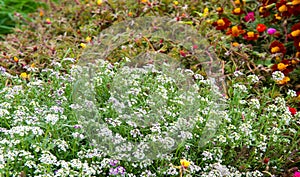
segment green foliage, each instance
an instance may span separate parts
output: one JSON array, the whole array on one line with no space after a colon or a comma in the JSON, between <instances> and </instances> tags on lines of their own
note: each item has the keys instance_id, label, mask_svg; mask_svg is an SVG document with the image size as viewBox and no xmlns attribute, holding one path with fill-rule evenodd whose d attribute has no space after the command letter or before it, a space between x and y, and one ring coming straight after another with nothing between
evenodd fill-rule
<instances>
[{"instance_id":1,"label":"green foliage","mask_svg":"<svg viewBox=\"0 0 300 177\"><path fill-rule=\"evenodd\" d=\"M19 23L22 23L28 20L30 20L30 18L28 18L28 13L30 13L34 12L40 7L46 7L45 3L36 1L37 0L0 0L0 35L7 34L13 32L13 28Z\"/></svg>"}]
</instances>

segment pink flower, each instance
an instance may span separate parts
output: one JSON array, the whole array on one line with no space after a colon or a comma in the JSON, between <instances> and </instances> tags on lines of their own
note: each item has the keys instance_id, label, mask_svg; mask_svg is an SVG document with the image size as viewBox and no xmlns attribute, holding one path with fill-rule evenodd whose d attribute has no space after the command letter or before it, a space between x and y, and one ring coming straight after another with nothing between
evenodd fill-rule
<instances>
[{"instance_id":1,"label":"pink flower","mask_svg":"<svg viewBox=\"0 0 300 177\"><path fill-rule=\"evenodd\" d=\"M249 12L244 18L246 22L251 22L255 21L255 16L254 12Z\"/></svg>"},{"instance_id":2,"label":"pink flower","mask_svg":"<svg viewBox=\"0 0 300 177\"><path fill-rule=\"evenodd\" d=\"M300 177L300 172L295 172L293 176L294 177Z\"/></svg>"},{"instance_id":3,"label":"pink flower","mask_svg":"<svg viewBox=\"0 0 300 177\"><path fill-rule=\"evenodd\" d=\"M275 34L277 30L274 28L269 28L267 31L268 34L271 35Z\"/></svg>"}]
</instances>

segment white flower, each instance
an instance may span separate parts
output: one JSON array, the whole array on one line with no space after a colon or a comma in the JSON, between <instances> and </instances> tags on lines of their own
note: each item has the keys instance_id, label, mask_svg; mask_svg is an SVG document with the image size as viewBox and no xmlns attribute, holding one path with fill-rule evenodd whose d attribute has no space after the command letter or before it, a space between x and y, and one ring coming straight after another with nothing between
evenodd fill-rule
<instances>
[{"instance_id":1,"label":"white flower","mask_svg":"<svg viewBox=\"0 0 300 177\"><path fill-rule=\"evenodd\" d=\"M276 71L272 73L272 77L274 81L280 81L284 79L285 75L280 71Z\"/></svg>"}]
</instances>

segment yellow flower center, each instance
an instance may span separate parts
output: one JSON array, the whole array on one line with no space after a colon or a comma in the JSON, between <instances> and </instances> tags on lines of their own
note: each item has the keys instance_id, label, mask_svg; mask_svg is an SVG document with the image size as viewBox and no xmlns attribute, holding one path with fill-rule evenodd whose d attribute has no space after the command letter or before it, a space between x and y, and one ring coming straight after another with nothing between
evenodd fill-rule
<instances>
[{"instance_id":1,"label":"yellow flower center","mask_svg":"<svg viewBox=\"0 0 300 177\"><path fill-rule=\"evenodd\" d=\"M225 24L224 20L223 19L219 19L217 22L218 26L224 26Z\"/></svg>"},{"instance_id":2,"label":"yellow flower center","mask_svg":"<svg viewBox=\"0 0 300 177\"><path fill-rule=\"evenodd\" d=\"M234 11L234 13L239 14L241 11L241 9L239 8L235 8Z\"/></svg>"},{"instance_id":3,"label":"yellow flower center","mask_svg":"<svg viewBox=\"0 0 300 177\"><path fill-rule=\"evenodd\" d=\"M239 32L239 30L237 26L233 26L232 29L232 33L234 34L238 34Z\"/></svg>"},{"instance_id":4,"label":"yellow flower center","mask_svg":"<svg viewBox=\"0 0 300 177\"><path fill-rule=\"evenodd\" d=\"M222 9L223 8L219 7L216 9L218 12L222 11Z\"/></svg>"},{"instance_id":5,"label":"yellow flower center","mask_svg":"<svg viewBox=\"0 0 300 177\"><path fill-rule=\"evenodd\" d=\"M254 32L247 32L247 36L251 38L254 37Z\"/></svg>"},{"instance_id":6,"label":"yellow flower center","mask_svg":"<svg viewBox=\"0 0 300 177\"><path fill-rule=\"evenodd\" d=\"M176 7L179 3L178 1L173 1L173 3ZM146 0L146 2L147 2L147 1Z\"/></svg>"},{"instance_id":7,"label":"yellow flower center","mask_svg":"<svg viewBox=\"0 0 300 177\"><path fill-rule=\"evenodd\" d=\"M283 12L287 11L288 10L286 5L281 5L283 6L280 6L278 10L282 13Z\"/></svg>"},{"instance_id":8,"label":"yellow flower center","mask_svg":"<svg viewBox=\"0 0 300 177\"><path fill-rule=\"evenodd\" d=\"M276 47L272 47L271 49L271 53L276 53L280 51L280 49L277 45Z\"/></svg>"},{"instance_id":9,"label":"yellow flower center","mask_svg":"<svg viewBox=\"0 0 300 177\"><path fill-rule=\"evenodd\" d=\"M292 3L292 5L296 5L300 4L300 0L293 0Z\"/></svg>"},{"instance_id":10,"label":"yellow flower center","mask_svg":"<svg viewBox=\"0 0 300 177\"><path fill-rule=\"evenodd\" d=\"M291 33L292 36L295 37L300 35L300 30L298 29L292 32Z\"/></svg>"},{"instance_id":11,"label":"yellow flower center","mask_svg":"<svg viewBox=\"0 0 300 177\"><path fill-rule=\"evenodd\" d=\"M277 66L277 68L281 71L285 70L286 69L288 65L287 65L283 63L279 63Z\"/></svg>"}]
</instances>

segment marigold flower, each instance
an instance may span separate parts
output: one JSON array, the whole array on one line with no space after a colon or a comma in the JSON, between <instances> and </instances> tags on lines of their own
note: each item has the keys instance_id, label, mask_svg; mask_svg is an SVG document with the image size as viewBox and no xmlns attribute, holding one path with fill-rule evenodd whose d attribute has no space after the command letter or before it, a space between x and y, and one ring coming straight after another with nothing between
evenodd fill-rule
<instances>
[{"instance_id":1,"label":"marigold flower","mask_svg":"<svg viewBox=\"0 0 300 177\"><path fill-rule=\"evenodd\" d=\"M280 63L277 65L277 68L281 71L285 70L289 65L288 64Z\"/></svg>"},{"instance_id":2,"label":"marigold flower","mask_svg":"<svg viewBox=\"0 0 300 177\"><path fill-rule=\"evenodd\" d=\"M245 31L244 29L243 31L241 26L233 26L232 28L228 30L226 34L229 35L231 34L232 36L236 37L240 35L241 34L245 33Z\"/></svg>"},{"instance_id":3,"label":"marigold flower","mask_svg":"<svg viewBox=\"0 0 300 177\"><path fill-rule=\"evenodd\" d=\"M44 13L41 9L39 12L39 16L41 17L44 16Z\"/></svg>"},{"instance_id":4,"label":"marigold flower","mask_svg":"<svg viewBox=\"0 0 300 177\"><path fill-rule=\"evenodd\" d=\"M181 166L186 169L187 168L189 167L190 163L190 162L184 159L181 159L180 162Z\"/></svg>"},{"instance_id":5,"label":"marigold flower","mask_svg":"<svg viewBox=\"0 0 300 177\"><path fill-rule=\"evenodd\" d=\"M300 0L293 0L292 3L293 6L300 4Z\"/></svg>"},{"instance_id":6,"label":"marigold flower","mask_svg":"<svg viewBox=\"0 0 300 177\"><path fill-rule=\"evenodd\" d=\"M289 82L290 80L290 78L286 76L282 79L283 80L277 81L277 84L283 85Z\"/></svg>"},{"instance_id":7,"label":"marigold flower","mask_svg":"<svg viewBox=\"0 0 300 177\"><path fill-rule=\"evenodd\" d=\"M254 33L255 32L249 31L251 32L247 32L247 34L243 37L247 40L250 41L257 40L257 39L259 35Z\"/></svg>"},{"instance_id":8,"label":"marigold flower","mask_svg":"<svg viewBox=\"0 0 300 177\"><path fill-rule=\"evenodd\" d=\"M294 45L299 52L300 50L300 38L296 38L295 40L294 38Z\"/></svg>"},{"instance_id":9,"label":"marigold flower","mask_svg":"<svg viewBox=\"0 0 300 177\"><path fill-rule=\"evenodd\" d=\"M294 24L291 29L292 32L291 33L292 37L296 37L300 36L300 22L299 22L295 24Z\"/></svg>"},{"instance_id":10,"label":"marigold flower","mask_svg":"<svg viewBox=\"0 0 300 177\"><path fill-rule=\"evenodd\" d=\"M291 35L294 37L296 37L300 35L300 30L298 29L296 30L291 32Z\"/></svg>"},{"instance_id":11,"label":"marigold flower","mask_svg":"<svg viewBox=\"0 0 300 177\"><path fill-rule=\"evenodd\" d=\"M281 0L280 2L276 3L276 7L278 11L283 15L281 16L290 16L292 14L292 10L290 6L287 6L287 1L285 0Z\"/></svg>"},{"instance_id":12,"label":"marigold flower","mask_svg":"<svg viewBox=\"0 0 300 177\"><path fill-rule=\"evenodd\" d=\"M244 11L240 8L236 8L231 12L235 15L240 15L244 13Z\"/></svg>"},{"instance_id":13,"label":"marigold flower","mask_svg":"<svg viewBox=\"0 0 300 177\"><path fill-rule=\"evenodd\" d=\"M224 30L228 28L230 26L231 22L226 18L224 18L217 20L217 21L212 23L212 25L216 27L217 30Z\"/></svg>"},{"instance_id":14,"label":"marigold flower","mask_svg":"<svg viewBox=\"0 0 300 177\"><path fill-rule=\"evenodd\" d=\"M222 11L224 11L222 7L219 7L215 10L220 14L224 12Z\"/></svg>"},{"instance_id":15,"label":"marigold flower","mask_svg":"<svg viewBox=\"0 0 300 177\"><path fill-rule=\"evenodd\" d=\"M286 5L283 5L279 7L278 10L278 11L282 13L288 11L288 9Z\"/></svg>"},{"instance_id":16,"label":"marigold flower","mask_svg":"<svg viewBox=\"0 0 300 177\"><path fill-rule=\"evenodd\" d=\"M273 55L275 53L280 53L285 54L286 52L286 50L284 46L281 42L277 41L273 41L270 46L270 51Z\"/></svg>"},{"instance_id":17,"label":"marigold flower","mask_svg":"<svg viewBox=\"0 0 300 177\"><path fill-rule=\"evenodd\" d=\"M264 32L265 31L267 27L263 24L258 24L256 29L257 29L258 32Z\"/></svg>"},{"instance_id":18,"label":"marigold flower","mask_svg":"<svg viewBox=\"0 0 300 177\"><path fill-rule=\"evenodd\" d=\"M275 14L274 16L276 20L281 20L282 18L279 14Z\"/></svg>"}]
</instances>

